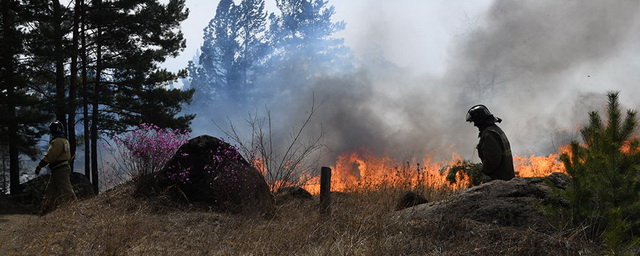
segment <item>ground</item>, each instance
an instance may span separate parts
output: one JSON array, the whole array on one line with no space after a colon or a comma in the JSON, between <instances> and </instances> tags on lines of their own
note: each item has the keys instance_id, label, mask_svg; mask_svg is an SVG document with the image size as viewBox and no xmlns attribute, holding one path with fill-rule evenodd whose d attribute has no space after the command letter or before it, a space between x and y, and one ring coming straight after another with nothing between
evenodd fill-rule
<instances>
[{"instance_id":1,"label":"ground","mask_svg":"<svg viewBox=\"0 0 640 256\"><path fill-rule=\"evenodd\" d=\"M384 189L373 191L357 191L332 195L332 210L330 215L323 215L318 212L317 197L310 199L294 199L277 204L273 215L268 217L258 215L228 214L211 211L201 206L167 203L163 198L137 198L132 195L132 187L125 185L91 199L83 200L57 210L42 217L30 214L0 214L0 255L284 255L576 255L580 253L593 253L596 248L581 238L579 230L568 230L551 233L544 233L525 228L506 227L457 217L454 213L446 215L405 219L399 218L394 209L404 190ZM439 200L430 194L425 193L428 200Z\"/></svg>"}]
</instances>

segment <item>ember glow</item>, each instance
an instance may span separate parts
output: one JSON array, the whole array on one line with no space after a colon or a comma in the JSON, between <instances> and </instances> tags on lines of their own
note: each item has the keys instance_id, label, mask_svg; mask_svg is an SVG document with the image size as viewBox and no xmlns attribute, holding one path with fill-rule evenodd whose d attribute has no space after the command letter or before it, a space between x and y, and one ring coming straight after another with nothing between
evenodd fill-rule
<instances>
[{"instance_id":1,"label":"ember glow","mask_svg":"<svg viewBox=\"0 0 640 256\"><path fill-rule=\"evenodd\" d=\"M462 159L459 155L454 153L449 161L434 161L429 155L425 156L422 162L403 162L394 160L389 157L377 157L365 151L341 154L337 159L335 165L331 166L332 172L331 191L349 192L373 190L383 188L391 188L414 189L424 186L434 188L448 188L456 190L468 187L469 183L468 177L458 174L457 181L454 185L446 180L448 172L448 166L452 166ZM561 172L566 173L565 169L558 156L569 150L569 146L563 146L557 153L546 156L514 156L514 165L517 177L533 177L546 176L554 172ZM312 194L318 194L320 190L319 177L317 176L309 179L303 187Z\"/></svg>"}]
</instances>

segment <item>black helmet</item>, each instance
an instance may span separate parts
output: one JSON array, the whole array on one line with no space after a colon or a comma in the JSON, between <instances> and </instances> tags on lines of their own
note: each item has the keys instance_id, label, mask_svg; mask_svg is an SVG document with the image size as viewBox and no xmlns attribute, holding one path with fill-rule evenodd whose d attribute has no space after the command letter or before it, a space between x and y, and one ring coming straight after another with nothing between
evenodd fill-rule
<instances>
[{"instance_id":1,"label":"black helmet","mask_svg":"<svg viewBox=\"0 0 640 256\"><path fill-rule=\"evenodd\" d=\"M503 121L499 118L494 117L492 113L490 112L486 106L480 104L472 107L468 110L466 117L466 121L469 122L481 123L485 122L490 123L500 122Z\"/></svg>"},{"instance_id":2,"label":"black helmet","mask_svg":"<svg viewBox=\"0 0 640 256\"><path fill-rule=\"evenodd\" d=\"M56 120L49 125L49 127L50 133L55 137L65 137L66 135L65 129L63 124L60 121Z\"/></svg>"}]
</instances>

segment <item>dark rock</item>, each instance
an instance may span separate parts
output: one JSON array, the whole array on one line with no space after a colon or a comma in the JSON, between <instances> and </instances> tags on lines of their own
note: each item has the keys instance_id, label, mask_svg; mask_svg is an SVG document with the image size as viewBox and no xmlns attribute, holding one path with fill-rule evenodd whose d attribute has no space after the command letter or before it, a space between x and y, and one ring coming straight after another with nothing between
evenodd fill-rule
<instances>
[{"instance_id":1,"label":"dark rock","mask_svg":"<svg viewBox=\"0 0 640 256\"><path fill-rule=\"evenodd\" d=\"M29 205L39 206L43 197L47 185L49 181L50 175L42 175L21 184L23 193L19 197L19 201L25 204L31 204ZM70 180L77 198L80 199L86 199L95 196L95 193L89 179L84 175L73 171L70 175Z\"/></svg>"},{"instance_id":2,"label":"dark rock","mask_svg":"<svg viewBox=\"0 0 640 256\"><path fill-rule=\"evenodd\" d=\"M305 200L312 200L313 196L307 191L301 187L295 186L290 186L286 187L279 188L275 195L275 203L279 203L296 199Z\"/></svg>"},{"instance_id":3,"label":"dark rock","mask_svg":"<svg viewBox=\"0 0 640 256\"><path fill-rule=\"evenodd\" d=\"M159 185L161 189L174 188L179 188L181 195L191 202L204 203L217 210L235 213L244 212L258 212L266 214L271 213L273 206L273 199L268 186L261 173L244 159L233 146L219 139L204 135L192 139L186 144L182 145L174 156L169 161L164 169L159 172Z\"/></svg>"},{"instance_id":4,"label":"dark rock","mask_svg":"<svg viewBox=\"0 0 640 256\"><path fill-rule=\"evenodd\" d=\"M415 192L411 191L406 191L399 200L397 204L395 209L396 211L411 207L422 204L428 203L428 200L423 196Z\"/></svg>"},{"instance_id":5,"label":"dark rock","mask_svg":"<svg viewBox=\"0 0 640 256\"><path fill-rule=\"evenodd\" d=\"M564 189L566 189L568 185L571 181L571 179L567 174L556 172L553 173L546 177L551 184L557 188Z\"/></svg>"},{"instance_id":6,"label":"dark rock","mask_svg":"<svg viewBox=\"0 0 640 256\"><path fill-rule=\"evenodd\" d=\"M422 218L447 215L471 219L476 221L504 226L531 228L543 231L547 229L549 221L535 205L551 198L552 187L561 188L566 187L569 180L568 175L557 173L547 177L515 178L509 181L496 180L467 189L449 199L441 201L415 206L398 212L396 216L400 218Z\"/></svg>"}]
</instances>

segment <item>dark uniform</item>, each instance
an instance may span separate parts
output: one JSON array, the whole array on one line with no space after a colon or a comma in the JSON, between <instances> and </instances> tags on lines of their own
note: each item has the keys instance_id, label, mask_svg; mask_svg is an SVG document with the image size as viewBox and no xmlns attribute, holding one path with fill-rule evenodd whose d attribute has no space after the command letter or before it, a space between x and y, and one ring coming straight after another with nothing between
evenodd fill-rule
<instances>
[{"instance_id":1,"label":"dark uniform","mask_svg":"<svg viewBox=\"0 0 640 256\"><path fill-rule=\"evenodd\" d=\"M494 123L503 121L499 118L494 117L484 105L476 105L469 110L467 116L467 121L473 122L475 126L479 128L479 142L477 146L478 154L482 162L483 172L493 180L497 179L504 180L509 180L515 177L512 154L509 142L504 132Z\"/></svg>"},{"instance_id":2,"label":"dark uniform","mask_svg":"<svg viewBox=\"0 0 640 256\"><path fill-rule=\"evenodd\" d=\"M481 131L479 136L480 138L479 143L477 147L478 153L483 165L483 172L493 180L497 179L506 180L512 179L515 175L513 164L512 155L509 142L504 132L496 125L493 124L486 127Z\"/></svg>"},{"instance_id":3,"label":"dark uniform","mask_svg":"<svg viewBox=\"0 0 640 256\"><path fill-rule=\"evenodd\" d=\"M41 168L48 165L51 171L51 175L47 185L41 207L41 213L45 213L56 208L60 204L76 200L77 199L70 181L70 177L71 169L69 163L71 158L69 142L65 137L64 128L59 121L55 121L50 126L51 134L53 138L50 142L47 152L44 158L38 165L35 171L36 175L39 174Z\"/></svg>"}]
</instances>

